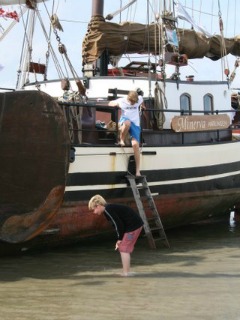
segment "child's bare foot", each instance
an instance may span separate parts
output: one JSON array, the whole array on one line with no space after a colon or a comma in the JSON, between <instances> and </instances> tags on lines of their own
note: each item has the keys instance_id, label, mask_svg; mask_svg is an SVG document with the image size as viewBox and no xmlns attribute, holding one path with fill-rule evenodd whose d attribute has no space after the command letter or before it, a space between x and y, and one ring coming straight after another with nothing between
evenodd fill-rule
<instances>
[{"instance_id":1,"label":"child's bare foot","mask_svg":"<svg viewBox=\"0 0 240 320\"><path fill-rule=\"evenodd\" d=\"M125 272L118 274L123 277L130 277L135 275L137 274L133 272L123 273Z\"/></svg>"},{"instance_id":2,"label":"child's bare foot","mask_svg":"<svg viewBox=\"0 0 240 320\"><path fill-rule=\"evenodd\" d=\"M125 146L125 142L122 140L121 139L119 143L122 147Z\"/></svg>"}]
</instances>

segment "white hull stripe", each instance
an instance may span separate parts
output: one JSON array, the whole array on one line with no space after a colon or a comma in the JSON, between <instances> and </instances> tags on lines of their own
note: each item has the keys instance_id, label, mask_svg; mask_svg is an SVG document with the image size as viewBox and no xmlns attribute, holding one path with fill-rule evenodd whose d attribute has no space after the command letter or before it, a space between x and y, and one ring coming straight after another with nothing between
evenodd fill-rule
<instances>
[{"instance_id":1,"label":"white hull stripe","mask_svg":"<svg viewBox=\"0 0 240 320\"><path fill-rule=\"evenodd\" d=\"M238 175L240 174L240 170L238 171L231 172L215 175L211 175L200 177L189 178L185 179L171 180L166 181L148 182L148 185L151 186L170 185L177 184L190 183L195 182L199 182L217 179ZM90 185L86 186L68 186L65 188L65 192L72 191L80 191L91 190L95 190L99 189L100 190L111 189L113 185ZM118 188L125 188L127 184L113 184Z\"/></svg>"}]
</instances>

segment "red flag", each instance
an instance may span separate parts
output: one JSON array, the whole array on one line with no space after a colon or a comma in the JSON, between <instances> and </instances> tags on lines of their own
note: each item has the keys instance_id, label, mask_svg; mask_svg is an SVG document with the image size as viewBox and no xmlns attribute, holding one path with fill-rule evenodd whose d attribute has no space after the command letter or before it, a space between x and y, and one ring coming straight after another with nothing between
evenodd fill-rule
<instances>
[{"instance_id":1,"label":"red flag","mask_svg":"<svg viewBox=\"0 0 240 320\"><path fill-rule=\"evenodd\" d=\"M19 17L16 11L8 12L7 12L1 8L0 9L0 17L9 18L13 19L19 22Z\"/></svg>"}]
</instances>

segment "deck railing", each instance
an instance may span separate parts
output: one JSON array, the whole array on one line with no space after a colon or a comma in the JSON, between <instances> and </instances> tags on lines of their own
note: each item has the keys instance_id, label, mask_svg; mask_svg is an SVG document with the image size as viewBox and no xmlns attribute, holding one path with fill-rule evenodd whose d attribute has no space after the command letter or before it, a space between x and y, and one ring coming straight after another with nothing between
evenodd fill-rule
<instances>
[{"instance_id":1,"label":"deck railing","mask_svg":"<svg viewBox=\"0 0 240 320\"><path fill-rule=\"evenodd\" d=\"M107 106L107 102L91 102L85 103L59 102L65 115L69 130L70 139L73 144L90 144L102 145L117 144L119 131L117 124L120 116L120 108ZM170 109L155 109L149 107L141 113L141 131L142 143L146 143L149 145L161 145L184 144L219 142L232 139L232 131L240 128L240 123L236 120L227 128L221 129L205 130L190 132L175 132L171 129L159 129L156 123L156 117L163 115L172 114L181 116L204 115L216 115L225 114L232 115L232 118L237 115L238 120L239 110L230 109L228 110L215 110L211 112L191 110L191 115L188 110Z\"/></svg>"}]
</instances>

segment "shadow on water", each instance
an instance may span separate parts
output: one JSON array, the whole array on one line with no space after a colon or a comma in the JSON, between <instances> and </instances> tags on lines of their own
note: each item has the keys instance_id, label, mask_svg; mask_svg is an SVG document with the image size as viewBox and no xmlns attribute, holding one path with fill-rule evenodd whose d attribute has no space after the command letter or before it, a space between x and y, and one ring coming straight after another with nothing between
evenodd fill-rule
<instances>
[{"instance_id":1,"label":"shadow on water","mask_svg":"<svg viewBox=\"0 0 240 320\"><path fill-rule=\"evenodd\" d=\"M80 280L86 285L91 278L91 285L96 284L93 280L95 276L98 283L102 280L111 277L116 277L112 270L119 270L121 266L120 259L118 252L114 251L115 237L111 235L105 238L84 240L75 245L47 250L30 250L19 256L13 257L2 257L0 260L1 265L0 282L13 282L24 278L45 279L72 279L76 281ZM184 277L189 278L197 274L189 272L185 273L181 271L171 270L171 265L176 264L180 264L185 267L193 267L203 262L209 254L211 250L218 250L224 248L228 250L240 248L240 228L238 223L231 227L228 220L220 220L218 221L209 221L192 224L188 226L171 230L167 230L167 236L171 246L170 250L161 245L155 250L149 249L147 241L143 236L138 241L135 250L132 256L132 266L151 267L151 272L146 272L135 276L140 277L164 278L169 277ZM214 276L221 277L235 277L237 274L225 273L220 273ZM213 277L214 272L199 274L196 276L207 278ZM165 269L160 272L154 269L154 265L159 265L163 265Z\"/></svg>"}]
</instances>

